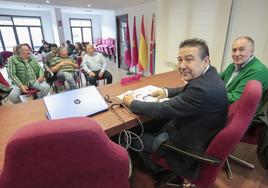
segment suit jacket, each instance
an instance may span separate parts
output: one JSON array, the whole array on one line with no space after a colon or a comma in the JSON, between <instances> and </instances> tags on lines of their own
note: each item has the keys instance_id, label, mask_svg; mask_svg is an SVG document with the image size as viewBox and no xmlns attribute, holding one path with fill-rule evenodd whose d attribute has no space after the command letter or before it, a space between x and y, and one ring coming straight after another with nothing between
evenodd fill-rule
<instances>
[{"instance_id":1,"label":"suit jacket","mask_svg":"<svg viewBox=\"0 0 268 188\"><path fill-rule=\"evenodd\" d=\"M170 100L162 102L150 102L133 101L130 106L131 111L138 114L148 116L153 118L170 119L164 129L168 132L170 140L173 144L200 151L204 151L212 138L224 127L227 118L228 104L227 93L223 82L214 67L210 67L205 74L188 82L184 87L178 88L168 88L168 96ZM170 167L179 175L193 177L197 177L199 163L193 159L185 158L169 151L165 151L165 157Z\"/></svg>"}]
</instances>

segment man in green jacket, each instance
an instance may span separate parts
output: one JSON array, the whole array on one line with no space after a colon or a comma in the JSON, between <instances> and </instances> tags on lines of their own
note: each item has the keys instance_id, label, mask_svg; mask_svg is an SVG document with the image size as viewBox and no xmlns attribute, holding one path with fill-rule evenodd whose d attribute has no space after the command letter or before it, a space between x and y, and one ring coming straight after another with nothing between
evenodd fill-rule
<instances>
[{"instance_id":1,"label":"man in green jacket","mask_svg":"<svg viewBox=\"0 0 268 188\"><path fill-rule=\"evenodd\" d=\"M19 95L20 96L22 93L27 95L29 88L34 88L40 91L38 93L38 98L42 98L48 94L50 90L50 86L45 82L44 77L44 72L42 68L34 57L32 57L29 47L25 44L20 44L22 45L18 45L16 49L17 55L12 56L9 61L8 66L8 74L12 82L12 90L8 97L9 100L13 103L17 103L21 102Z\"/></svg>"},{"instance_id":2,"label":"man in green jacket","mask_svg":"<svg viewBox=\"0 0 268 188\"><path fill-rule=\"evenodd\" d=\"M229 104L231 104L240 98L241 95L246 84L249 80L258 80L262 84L263 94L262 101L256 113L259 114L263 112L263 105L265 97L266 92L268 87L268 70L266 66L258 59L254 55L254 40L247 36L243 36L235 39L232 46L232 57L233 61L220 75L226 85L228 97Z\"/></svg>"}]
</instances>

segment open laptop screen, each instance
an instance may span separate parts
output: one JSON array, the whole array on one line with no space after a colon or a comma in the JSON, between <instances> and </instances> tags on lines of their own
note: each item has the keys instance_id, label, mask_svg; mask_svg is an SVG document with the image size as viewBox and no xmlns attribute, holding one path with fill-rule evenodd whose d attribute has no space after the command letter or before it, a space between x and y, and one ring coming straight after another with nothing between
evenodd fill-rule
<instances>
[{"instance_id":1,"label":"open laptop screen","mask_svg":"<svg viewBox=\"0 0 268 188\"><path fill-rule=\"evenodd\" d=\"M91 86L83 88L82 88L69 91L45 97L44 98L45 103L48 113L47 112L48 119L58 119L70 117L74 117L89 116L108 109L108 106L103 98L98 91L95 86Z\"/></svg>"}]
</instances>

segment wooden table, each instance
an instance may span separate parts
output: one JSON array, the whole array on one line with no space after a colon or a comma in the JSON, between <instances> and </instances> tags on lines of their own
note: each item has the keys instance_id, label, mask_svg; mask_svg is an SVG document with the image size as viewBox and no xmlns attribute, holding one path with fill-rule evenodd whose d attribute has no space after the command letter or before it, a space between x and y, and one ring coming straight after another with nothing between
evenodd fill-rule
<instances>
[{"instance_id":1,"label":"wooden table","mask_svg":"<svg viewBox=\"0 0 268 188\"><path fill-rule=\"evenodd\" d=\"M6 145L10 136L19 128L29 123L43 120L48 121L45 115L46 109L43 99L29 101L27 102L13 105L0 106L0 111L0 169L2 169L4 157L4 153ZM184 82L180 78L178 71L171 71L173 72L164 73L148 77L143 77L140 81L124 86L119 85L121 84L110 84L98 87L99 92L104 96L109 95L113 99L120 100L115 96L117 96L129 90L135 89L149 85L153 85L159 87L176 87L184 85ZM117 135L121 130L126 129L130 129L138 124L137 120L126 113L119 107L115 110L126 123L126 126L117 118L111 110L92 116L93 119L98 122L109 136ZM141 119L143 121L150 119L142 116Z\"/></svg>"}]
</instances>

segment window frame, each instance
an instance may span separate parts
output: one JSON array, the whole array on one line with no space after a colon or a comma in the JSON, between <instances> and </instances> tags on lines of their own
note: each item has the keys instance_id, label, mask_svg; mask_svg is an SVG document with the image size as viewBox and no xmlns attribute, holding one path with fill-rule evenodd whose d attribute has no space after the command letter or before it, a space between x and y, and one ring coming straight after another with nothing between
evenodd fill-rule
<instances>
[{"instance_id":1,"label":"window frame","mask_svg":"<svg viewBox=\"0 0 268 188\"><path fill-rule=\"evenodd\" d=\"M73 33L72 29L74 28L78 28L80 29L80 33L81 35L82 41L79 41L80 43L85 42L91 42L92 45L93 43L93 32L92 19L80 18L69 18L69 22L71 35L71 40L73 44L74 42ZM71 23L72 20L83 20L90 21L91 25L90 23L91 26L72 26ZM92 41L84 41L83 30L83 28L89 28L91 31L91 37Z\"/></svg>"},{"instance_id":2,"label":"window frame","mask_svg":"<svg viewBox=\"0 0 268 188\"><path fill-rule=\"evenodd\" d=\"M1 25L0 23L0 27L6 26L8 27L12 27L13 29L14 34L16 42L16 45L20 44L19 43L19 39L16 27L26 27L28 31L28 34L30 38L30 43L29 45L31 46L32 50L37 50L39 49L35 49L32 37L31 29L29 28L34 27L36 27L41 29L42 38L41 40L45 39L44 38L43 26L41 17L39 16L31 16L13 15L6 15L0 14L0 16L10 17L12 22L12 25ZM14 18L19 18L17 17L24 18L32 18L39 19L40 21L40 25L15 25L14 22ZM6 50L6 47L4 43L3 36L0 29L0 41L2 45L3 50Z\"/></svg>"}]
</instances>

